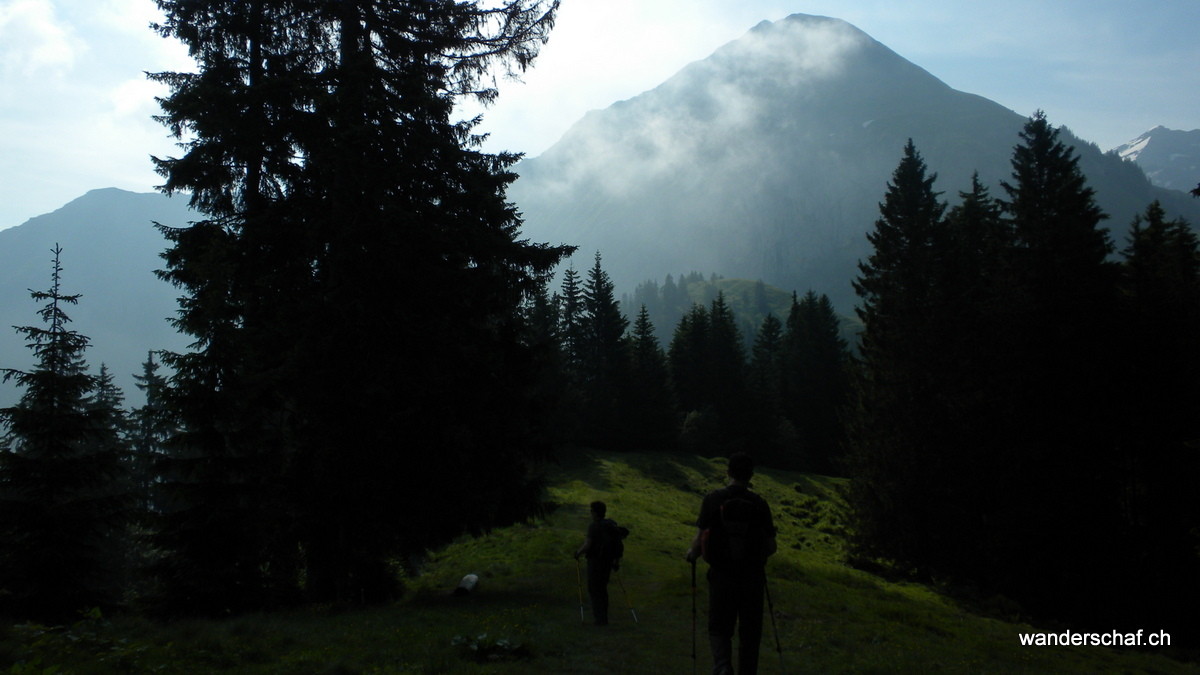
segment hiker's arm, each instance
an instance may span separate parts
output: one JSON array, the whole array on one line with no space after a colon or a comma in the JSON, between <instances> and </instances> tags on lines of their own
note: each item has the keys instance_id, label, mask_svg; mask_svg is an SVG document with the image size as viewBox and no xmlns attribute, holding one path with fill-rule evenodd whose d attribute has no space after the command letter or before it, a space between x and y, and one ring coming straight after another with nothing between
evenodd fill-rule
<instances>
[{"instance_id":1,"label":"hiker's arm","mask_svg":"<svg viewBox=\"0 0 1200 675\"><path fill-rule=\"evenodd\" d=\"M693 562L700 557L701 545L701 538L703 530L698 528L696 534L689 547L685 555L686 560L689 562Z\"/></svg>"},{"instance_id":2,"label":"hiker's arm","mask_svg":"<svg viewBox=\"0 0 1200 675\"><path fill-rule=\"evenodd\" d=\"M590 549L592 544L592 541L590 537L586 537L584 542L574 555L575 559L579 559L580 557L585 555Z\"/></svg>"}]
</instances>

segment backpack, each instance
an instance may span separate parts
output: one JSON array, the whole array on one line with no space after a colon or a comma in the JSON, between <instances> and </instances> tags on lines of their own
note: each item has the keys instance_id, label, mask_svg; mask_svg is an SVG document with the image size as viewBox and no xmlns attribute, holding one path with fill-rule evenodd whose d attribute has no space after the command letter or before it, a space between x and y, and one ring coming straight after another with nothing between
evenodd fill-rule
<instances>
[{"instance_id":1,"label":"backpack","mask_svg":"<svg viewBox=\"0 0 1200 675\"><path fill-rule=\"evenodd\" d=\"M612 561L615 566L623 555L624 549L623 540L629 535L630 531L627 527L620 526L614 520L605 518L602 522L603 527L601 529L604 535L600 545L600 557Z\"/></svg>"},{"instance_id":2,"label":"backpack","mask_svg":"<svg viewBox=\"0 0 1200 675\"><path fill-rule=\"evenodd\" d=\"M701 534L701 550L703 559L712 566L744 566L752 564L762 564L766 559L766 533L759 504L749 497L746 491L727 493L725 500L720 504L718 516Z\"/></svg>"}]
</instances>

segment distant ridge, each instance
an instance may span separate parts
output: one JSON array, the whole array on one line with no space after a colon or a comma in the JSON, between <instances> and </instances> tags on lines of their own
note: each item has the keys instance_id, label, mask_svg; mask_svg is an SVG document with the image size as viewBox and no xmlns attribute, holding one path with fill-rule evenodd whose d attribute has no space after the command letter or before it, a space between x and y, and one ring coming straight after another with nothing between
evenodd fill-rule
<instances>
[{"instance_id":1,"label":"distant ridge","mask_svg":"<svg viewBox=\"0 0 1200 675\"><path fill-rule=\"evenodd\" d=\"M32 353L11 326L40 325L36 312L41 307L29 297L29 290L45 290L50 284L51 250L56 243L62 247L62 292L82 295L78 304L66 310L72 321L70 327L92 339L86 357L94 375L105 362L130 400L138 394L132 378L151 349L183 349L187 343L167 322L177 309L175 289L155 277L154 270L163 267L159 255L167 246L152 221L179 227L196 218L182 198L169 198L157 193L135 193L114 188L92 190L51 213L33 218L18 226L0 231L0 367L28 368L33 362ZM10 384L0 388L0 406L15 402L15 393Z\"/></svg>"}]
</instances>

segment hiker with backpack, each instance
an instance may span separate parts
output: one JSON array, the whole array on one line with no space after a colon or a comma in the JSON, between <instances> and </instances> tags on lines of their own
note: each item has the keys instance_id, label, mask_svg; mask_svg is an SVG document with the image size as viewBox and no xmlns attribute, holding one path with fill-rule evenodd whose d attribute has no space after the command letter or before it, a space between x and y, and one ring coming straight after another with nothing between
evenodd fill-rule
<instances>
[{"instance_id":1,"label":"hiker with backpack","mask_svg":"<svg viewBox=\"0 0 1200 675\"><path fill-rule=\"evenodd\" d=\"M752 458L742 452L730 456L727 472L729 481L726 487L711 492L704 498L696 524L697 532L686 553L686 559L693 565L702 556L708 564L709 602L708 631L714 666L713 675L733 675L732 639L736 625L739 641L739 675L752 675L757 672L759 646L762 639L766 559L776 551L775 529L770 508L766 501L749 488L754 466Z\"/></svg>"},{"instance_id":2,"label":"hiker with backpack","mask_svg":"<svg viewBox=\"0 0 1200 675\"><path fill-rule=\"evenodd\" d=\"M587 561L587 587L592 606L595 625L608 625L608 609L609 601L607 588L612 571L618 568L624 549L623 539L628 533L628 529L621 527L613 520L606 518L607 505L600 501L593 501L590 506L592 521L589 525L584 542L574 555L577 562L582 555Z\"/></svg>"}]
</instances>

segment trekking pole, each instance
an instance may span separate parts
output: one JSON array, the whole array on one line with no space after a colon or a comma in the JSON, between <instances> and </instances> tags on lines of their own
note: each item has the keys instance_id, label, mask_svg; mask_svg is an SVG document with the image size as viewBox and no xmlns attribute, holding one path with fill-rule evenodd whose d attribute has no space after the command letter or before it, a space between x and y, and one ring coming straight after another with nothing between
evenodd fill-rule
<instances>
[{"instance_id":1,"label":"trekking pole","mask_svg":"<svg viewBox=\"0 0 1200 675\"><path fill-rule=\"evenodd\" d=\"M577 585L579 597L579 607L581 619L581 624L586 623L585 616L583 596L583 590L580 569L580 564L578 558L576 558L577 581Z\"/></svg>"},{"instance_id":2,"label":"trekking pole","mask_svg":"<svg viewBox=\"0 0 1200 675\"><path fill-rule=\"evenodd\" d=\"M691 633L693 669L693 675L696 675L697 669L696 632L696 619L697 615L696 600L696 564L694 559L690 561L691 569L692 610L692 629Z\"/></svg>"},{"instance_id":3,"label":"trekking pole","mask_svg":"<svg viewBox=\"0 0 1200 675\"><path fill-rule=\"evenodd\" d=\"M764 588L771 620L772 627L776 642L777 652L779 656L781 672L786 672L779 635L776 623L775 614L765 573L764 576Z\"/></svg>"},{"instance_id":4,"label":"trekking pole","mask_svg":"<svg viewBox=\"0 0 1200 675\"><path fill-rule=\"evenodd\" d=\"M638 623L638 619L630 600L629 595L623 583L619 570L615 570L615 575L625 597L635 623Z\"/></svg>"}]
</instances>

